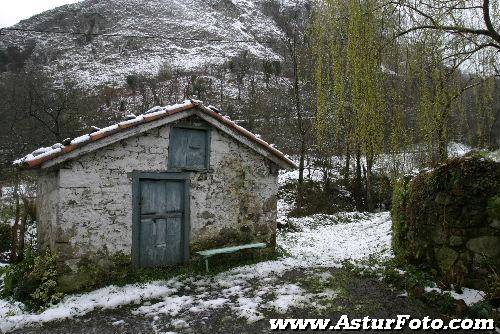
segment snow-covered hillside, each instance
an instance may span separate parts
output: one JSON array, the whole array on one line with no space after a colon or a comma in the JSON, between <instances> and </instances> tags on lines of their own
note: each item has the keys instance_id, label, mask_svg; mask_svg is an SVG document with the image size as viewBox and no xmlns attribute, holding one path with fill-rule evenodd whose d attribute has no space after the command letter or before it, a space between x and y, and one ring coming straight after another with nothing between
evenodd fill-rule
<instances>
[{"instance_id":1,"label":"snow-covered hillside","mask_svg":"<svg viewBox=\"0 0 500 334\"><path fill-rule=\"evenodd\" d=\"M140 36L163 36L169 38L154 38L87 36L81 36L53 34L39 34L31 32L4 32L5 36L0 41L0 50L6 50L10 46L24 46L24 51L28 50L31 43L34 48L28 51L28 58L43 66L61 78L71 78L83 85L91 87L104 84L111 85L123 84L127 75L134 73L149 74L156 74L162 65L166 64L175 69L199 69L209 64L221 64L244 50L248 51L251 57L263 59L279 59L279 51L274 43L283 34L272 15L274 6L290 6L290 1L240 0L86 0L79 3L59 7L18 23L13 27L24 29L85 32L93 34L112 34Z\"/></svg>"}]
</instances>

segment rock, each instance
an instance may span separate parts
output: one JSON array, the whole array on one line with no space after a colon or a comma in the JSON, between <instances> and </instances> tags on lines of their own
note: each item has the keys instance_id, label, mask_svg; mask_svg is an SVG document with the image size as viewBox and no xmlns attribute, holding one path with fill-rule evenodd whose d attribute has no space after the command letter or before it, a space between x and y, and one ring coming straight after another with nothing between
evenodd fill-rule
<instances>
[{"instance_id":1,"label":"rock","mask_svg":"<svg viewBox=\"0 0 500 334\"><path fill-rule=\"evenodd\" d=\"M492 312L492 317L496 323L499 323L500 321L500 308L496 308L498 309L493 309Z\"/></svg>"},{"instance_id":2,"label":"rock","mask_svg":"<svg viewBox=\"0 0 500 334\"><path fill-rule=\"evenodd\" d=\"M472 239L467 242L466 247L471 251L477 254L483 255L492 258L496 258L500 253L500 237L492 236L484 236Z\"/></svg>"},{"instance_id":3,"label":"rock","mask_svg":"<svg viewBox=\"0 0 500 334\"><path fill-rule=\"evenodd\" d=\"M445 272L449 270L453 265L456 261L458 257L458 253L452 249L447 247L443 247L436 250L436 259L442 271Z\"/></svg>"},{"instance_id":4,"label":"rock","mask_svg":"<svg viewBox=\"0 0 500 334\"><path fill-rule=\"evenodd\" d=\"M437 228L432 235L432 240L437 244L445 244L447 239L447 235L445 231L441 228Z\"/></svg>"},{"instance_id":5,"label":"rock","mask_svg":"<svg viewBox=\"0 0 500 334\"><path fill-rule=\"evenodd\" d=\"M456 236L451 236L449 240L449 244L452 246L458 246L462 245L464 241L462 237Z\"/></svg>"},{"instance_id":6,"label":"rock","mask_svg":"<svg viewBox=\"0 0 500 334\"><path fill-rule=\"evenodd\" d=\"M488 201L487 209L488 213L488 216L492 218L494 220L500 220L500 195L499 195L491 197Z\"/></svg>"},{"instance_id":7,"label":"rock","mask_svg":"<svg viewBox=\"0 0 500 334\"><path fill-rule=\"evenodd\" d=\"M435 198L435 202L438 204L443 205L448 205L452 203L452 197L444 193L438 193Z\"/></svg>"},{"instance_id":8,"label":"rock","mask_svg":"<svg viewBox=\"0 0 500 334\"><path fill-rule=\"evenodd\" d=\"M469 251L465 250L465 251L460 253L459 258L460 261L468 266L470 263L472 259L470 254Z\"/></svg>"},{"instance_id":9,"label":"rock","mask_svg":"<svg viewBox=\"0 0 500 334\"><path fill-rule=\"evenodd\" d=\"M500 220L496 220L496 218L490 225L491 227L496 229L500 229Z\"/></svg>"},{"instance_id":10,"label":"rock","mask_svg":"<svg viewBox=\"0 0 500 334\"><path fill-rule=\"evenodd\" d=\"M468 157L452 159L429 172L421 173L406 183L402 183L396 195L407 194L406 198L400 198L393 206L394 215L393 224L393 243L399 250L396 256L409 263L424 265L436 280L457 286L469 286L477 289L484 288L485 280L493 274L500 272L500 165L475 154ZM404 218L404 226L398 222Z\"/></svg>"}]
</instances>

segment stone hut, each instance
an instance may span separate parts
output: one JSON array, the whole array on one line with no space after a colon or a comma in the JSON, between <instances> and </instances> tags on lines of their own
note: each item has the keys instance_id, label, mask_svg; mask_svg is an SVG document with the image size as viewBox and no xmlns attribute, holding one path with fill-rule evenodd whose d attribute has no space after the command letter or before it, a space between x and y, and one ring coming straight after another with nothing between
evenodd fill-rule
<instances>
[{"instance_id":1,"label":"stone hut","mask_svg":"<svg viewBox=\"0 0 500 334\"><path fill-rule=\"evenodd\" d=\"M213 107L206 107L199 101L190 100L170 107L157 107L144 114L82 136L50 147L40 149L15 162L19 167L35 171L38 176L38 240L40 248L54 251L65 266L76 272L81 260L97 262L118 253L130 256L136 266L143 267L179 264L188 261L196 251L217 247L244 244L252 242L265 242L271 250L275 246L277 206L277 182L278 170L296 168L293 162L267 143L222 115Z\"/></svg>"}]
</instances>

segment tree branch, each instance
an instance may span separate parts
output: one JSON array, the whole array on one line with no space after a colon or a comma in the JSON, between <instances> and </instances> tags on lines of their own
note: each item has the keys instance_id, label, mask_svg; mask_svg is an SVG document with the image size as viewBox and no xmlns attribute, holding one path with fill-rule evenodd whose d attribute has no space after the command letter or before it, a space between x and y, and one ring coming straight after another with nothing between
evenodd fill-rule
<instances>
[{"instance_id":1,"label":"tree branch","mask_svg":"<svg viewBox=\"0 0 500 334\"><path fill-rule=\"evenodd\" d=\"M491 37L489 30L479 29L475 29L463 27L455 26L450 26L430 25L419 25L421 26L416 26L406 30L398 34L397 37L399 37L414 31L428 29L435 30L444 31L452 33L464 33L476 35L483 35ZM495 45L496 48L500 48L500 45Z\"/></svg>"},{"instance_id":2,"label":"tree branch","mask_svg":"<svg viewBox=\"0 0 500 334\"><path fill-rule=\"evenodd\" d=\"M473 6L472 8L477 9L481 8L483 12L483 18L487 29L477 29L469 27L465 27L460 25L443 25L434 18L432 14L427 13L413 5L404 1L391 1L386 4L392 4L396 6L407 8L424 18L420 25L412 27L397 34L396 38L400 37L409 33L420 30L435 30L454 34L465 35L484 36L492 39L492 42L484 43L485 47L492 47L500 50L500 35L493 25L490 14L490 0L483 0L483 5L479 7ZM446 15L453 15L450 13L457 8L452 6L447 8L450 12ZM424 24L427 19L430 24ZM461 7L457 9L464 9L466 8Z\"/></svg>"},{"instance_id":3,"label":"tree branch","mask_svg":"<svg viewBox=\"0 0 500 334\"><path fill-rule=\"evenodd\" d=\"M483 0L483 15L485 24L490 34L489 36L493 39L498 43L500 44L500 35L495 29L491 20L490 13L490 7L489 0Z\"/></svg>"}]
</instances>

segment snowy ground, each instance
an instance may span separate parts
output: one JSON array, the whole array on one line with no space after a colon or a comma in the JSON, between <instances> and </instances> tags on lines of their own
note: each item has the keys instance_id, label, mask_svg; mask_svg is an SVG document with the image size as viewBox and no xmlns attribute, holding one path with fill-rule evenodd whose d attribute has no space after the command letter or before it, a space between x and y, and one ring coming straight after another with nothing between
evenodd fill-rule
<instances>
[{"instance_id":1,"label":"snowy ground","mask_svg":"<svg viewBox=\"0 0 500 334\"><path fill-rule=\"evenodd\" d=\"M213 276L182 277L145 284L135 284L122 287L111 286L86 294L69 296L60 303L49 308L41 314L25 312L22 304L8 301L0 300L0 330L5 332L28 325L81 316L98 309L110 309L129 304L138 305L130 311L136 315L144 315L154 320L156 317L168 315L172 318L172 326L179 329L188 326L190 320L195 319L198 313L223 307L229 307L240 320L251 323L263 319L265 311L270 309L283 314L293 307L305 304L320 307L319 301L335 296L336 291L326 291L316 294L305 292L300 286L293 284L284 285L276 283L284 273L293 270L307 270L339 266L342 261L350 259L361 259L373 254L384 256L390 256L390 215L386 212L375 214L345 213L332 216L319 215L290 221L299 231L282 233L278 237L278 244L289 255L279 260L262 262L257 264L241 267Z\"/></svg>"},{"instance_id":2,"label":"snowy ground","mask_svg":"<svg viewBox=\"0 0 500 334\"><path fill-rule=\"evenodd\" d=\"M278 233L277 242L286 255L278 260L261 262L256 264L240 267L212 276L182 276L164 281L158 281L145 284L132 284L121 287L109 286L89 293L68 296L58 304L50 307L40 314L28 312L21 303L0 299L0 332L8 332L24 328L23 333L44 333L89 332L85 326L95 323L95 319L104 314L106 324L114 329L144 322L148 325L146 332L167 333L192 333L197 328L209 325L210 317L229 319L222 325L246 324L250 326L260 325L271 316L288 315L295 309L322 310L329 301L340 299L346 292L333 288L310 290L304 282L325 282L338 279L332 276L345 260L362 260L371 257L386 258L391 256L391 225L390 214L386 212L372 214L351 212L332 215L317 215L301 218L286 218L291 204L279 200L279 221L286 221L288 230ZM385 303L380 303L377 307L384 306L395 311L410 312L407 305L381 287L377 287L378 296L373 294L373 287L380 283L376 280L364 284L368 286L365 290L358 291L356 296L348 296L349 302L355 302L369 291L372 301L387 299ZM463 295L452 294L454 298L466 300L467 304L479 301L484 297L479 291L465 289ZM74 319L70 322L60 322L62 328L30 331L27 327L65 319ZM68 330L64 326L83 322L81 331ZM280 185L295 177L290 174L283 174L280 178ZM252 326L247 332L254 333ZM114 312L121 312L119 317Z\"/></svg>"}]
</instances>

